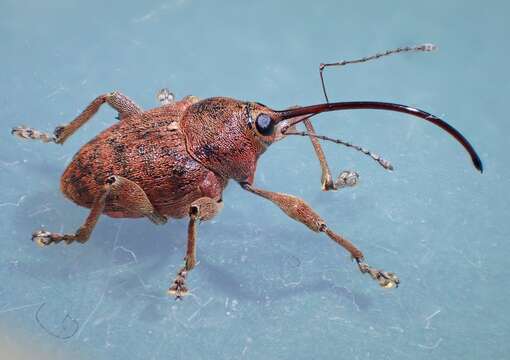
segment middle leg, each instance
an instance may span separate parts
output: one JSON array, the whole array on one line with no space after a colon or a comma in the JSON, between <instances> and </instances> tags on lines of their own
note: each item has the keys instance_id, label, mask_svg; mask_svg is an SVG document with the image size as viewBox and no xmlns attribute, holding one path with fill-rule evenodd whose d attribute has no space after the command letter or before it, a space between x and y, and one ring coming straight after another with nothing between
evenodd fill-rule
<instances>
[{"instance_id":1,"label":"middle leg","mask_svg":"<svg viewBox=\"0 0 510 360\"><path fill-rule=\"evenodd\" d=\"M188 272L194 268L196 264L196 234L197 226L200 220L208 220L214 217L222 209L223 205L221 200L218 201L208 197L204 197L194 201L190 207L189 216L188 233L187 250L184 258L185 262L184 266L179 270L173 283L169 288L168 293L178 299L179 299L188 294L188 290L185 284L185 282Z\"/></svg>"}]
</instances>

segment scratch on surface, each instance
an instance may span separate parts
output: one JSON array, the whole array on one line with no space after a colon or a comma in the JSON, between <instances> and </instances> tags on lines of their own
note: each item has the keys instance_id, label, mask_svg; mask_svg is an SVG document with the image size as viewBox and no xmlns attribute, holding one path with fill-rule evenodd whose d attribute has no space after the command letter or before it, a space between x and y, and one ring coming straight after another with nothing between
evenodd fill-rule
<instances>
[{"instance_id":1,"label":"scratch on surface","mask_svg":"<svg viewBox=\"0 0 510 360\"><path fill-rule=\"evenodd\" d=\"M147 21L151 19L156 15L156 11L153 10L146 14L140 17L136 18L133 19L132 22L137 23L139 23Z\"/></svg>"},{"instance_id":2,"label":"scratch on surface","mask_svg":"<svg viewBox=\"0 0 510 360\"><path fill-rule=\"evenodd\" d=\"M10 206L19 207L23 201L27 196L28 195L22 195L19 199L17 203L8 202L0 204L0 207L6 206Z\"/></svg>"},{"instance_id":3,"label":"scratch on surface","mask_svg":"<svg viewBox=\"0 0 510 360\"><path fill-rule=\"evenodd\" d=\"M403 306L401 299L398 296L397 299L397 303L398 303L402 313L403 311L407 317L408 321L412 321L412 318L407 308Z\"/></svg>"},{"instance_id":4,"label":"scratch on surface","mask_svg":"<svg viewBox=\"0 0 510 360\"><path fill-rule=\"evenodd\" d=\"M68 163L69 161L73 156L73 154L65 154L59 157L58 158L59 161L64 161L64 163Z\"/></svg>"},{"instance_id":5,"label":"scratch on surface","mask_svg":"<svg viewBox=\"0 0 510 360\"><path fill-rule=\"evenodd\" d=\"M134 23L141 23L154 19L156 19L162 12L172 10L172 8L179 7L187 4L188 0L179 0L175 1L171 4L163 4L143 15L139 17L133 18L131 21Z\"/></svg>"},{"instance_id":6,"label":"scratch on surface","mask_svg":"<svg viewBox=\"0 0 510 360\"><path fill-rule=\"evenodd\" d=\"M114 253L116 250L122 250L127 253L128 253L132 256L133 260L133 262L138 263L138 261L135 253L131 250L123 246L117 246L113 248Z\"/></svg>"},{"instance_id":7,"label":"scratch on surface","mask_svg":"<svg viewBox=\"0 0 510 360\"><path fill-rule=\"evenodd\" d=\"M377 244L373 244L374 247L381 249L385 251L394 255L398 255L398 252L394 250L392 250Z\"/></svg>"},{"instance_id":8,"label":"scratch on surface","mask_svg":"<svg viewBox=\"0 0 510 360\"><path fill-rule=\"evenodd\" d=\"M479 259L476 263L468 258L461 250L454 248L454 251L461 255L466 261L467 262L474 267L478 269L479 269L482 267L482 263Z\"/></svg>"},{"instance_id":9,"label":"scratch on surface","mask_svg":"<svg viewBox=\"0 0 510 360\"><path fill-rule=\"evenodd\" d=\"M441 343L443 339L441 338L439 338L433 345L429 345L417 344L419 348L426 349L430 350L438 348Z\"/></svg>"},{"instance_id":10,"label":"scratch on surface","mask_svg":"<svg viewBox=\"0 0 510 360\"><path fill-rule=\"evenodd\" d=\"M150 285L146 283L138 273L134 272L133 272L134 274L140 282L143 288L147 289L150 288Z\"/></svg>"},{"instance_id":11,"label":"scratch on surface","mask_svg":"<svg viewBox=\"0 0 510 360\"><path fill-rule=\"evenodd\" d=\"M106 294L108 290L109 284L112 274L111 268L107 275L105 286L103 293L91 312L89 314L76 334L77 338L79 338L82 332L85 328L96 312L104 300ZM113 248L114 250L116 248L119 241L119 236L122 225L119 225L115 237L114 242L111 253L110 264L114 263L113 262L114 254Z\"/></svg>"},{"instance_id":12,"label":"scratch on surface","mask_svg":"<svg viewBox=\"0 0 510 360\"><path fill-rule=\"evenodd\" d=\"M102 294L99 300L96 304L94 308L89 314L83 324L80 328L77 334L77 337L79 337L81 333L97 310L102 303L104 299L105 295L107 291L108 286L105 286L105 289Z\"/></svg>"},{"instance_id":13,"label":"scratch on surface","mask_svg":"<svg viewBox=\"0 0 510 360\"><path fill-rule=\"evenodd\" d=\"M282 266L279 270L279 278L276 278L281 281L284 287L297 287L302 283L303 279L303 270L301 266L302 264L300 258L296 256L292 255L286 255L282 262ZM295 273L299 273L298 279L288 279L289 277L293 277L297 274Z\"/></svg>"},{"instance_id":14,"label":"scratch on surface","mask_svg":"<svg viewBox=\"0 0 510 360\"><path fill-rule=\"evenodd\" d=\"M56 209L51 208L46 205L42 204L40 208L28 214L28 217L33 217L37 215L41 214L54 210L56 211Z\"/></svg>"},{"instance_id":15,"label":"scratch on surface","mask_svg":"<svg viewBox=\"0 0 510 360\"><path fill-rule=\"evenodd\" d=\"M354 294L350 289L346 287L342 287L334 286L334 288L337 288L342 289L348 293L351 297L352 303L355 307L357 311L361 311L361 309L359 305L356 301L356 298Z\"/></svg>"},{"instance_id":16,"label":"scratch on surface","mask_svg":"<svg viewBox=\"0 0 510 360\"><path fill-rule=\"evenodd\" d=\"M3 160L0 160L0 165L5 166L3 167L7 167L17 165L21 162L19 161L17 161L7 162Z\"/></svg>"},{"instance_id":17,"label":"scratch on surface","mask_svg":"<svg viewBox=\"0 0 510 360\"><path fill-rule=\"evenodd\" d=\"M241 356L244 357L246 354L249 348L249 345L251 345L253 341L254 340L250 337L247 337L246 340L246 344L243 349L242 352Z\"/></svg>"},{"instance_id":18,"label":"scratch on surface","mask_svg":"<svg viewBox=\"0 0 510 360\"><path fill-rule=\"evenodd\" d=\"M20 306L8 308L6 309L0 310L0 314L8 313L11 312L28 308L38 306L39 306L44 303L42 302L37 302L39 303L34 303Z\"/></svg>"},{"instance_id":19,"label":"scratch on surface","mask_svg":"<svg viewBox=\"0 0 510 360\"><path fill-rule=\"evenodd\" d=\"M155 350L151 358L151 360L155 360L160 353L162 347L164 343L166 343L167 338L167 334L168 333L164 332L162 339Z\"/></svg>"},{"instance_id":20,"label":"scratch on surface","mask_svg":"<svg viewBox=\"0 0 510 360\"><path fill-rule=\"evenodd\" d=\"M66 87L65 87L61 84L57 89L46 96L47 100L48 99L57 95L62 92L66 90Z\"/></svg>"},{"instance_id":21,"label":"scratch on surface","mask_svg":"<svg viewBox=\"0 0 510 360\"><path fill-rule=\"evenodd\" d=\"M397 331L401 333L404 333L405 332L403 328L399 326L391 326L388 328L396 331Z\"/></svg>"},{"instance_id":22,"label":"scratch on surface","mask_svg":"<svg viewBox=\"0 0 510 360\"><path fill-rule=\"evenodd\" d=\"M337 316L331 316L333 317L329 317L328 320L333 321L341 321L345 320L341 317Z\"/></svg>"},{"instance_id":23,"label":"scratch on surface","mask_svg":"<svg viewBox=\"0 0 510 360\"><path fill-rule=\"evenodd\" d=\"M186 320L189 322L193 320L201 311L204 308L210 303L211 303L213 299L211 296L203 305L201 304L197 301L198 306L199 304L199 309L198 309Z\"/></svg>"},{"instance_id":24,"label":"scratch on surface","mask_svg":"<svg viewBox=\"0 0 510 360\"><path fill-rule=\"evenodd\" d=\"M426 323L425 328L426 329L431 329L430 324L431 324L431 320L442 311L439 309L433 313L425 318Z\"/></svg>"},{"instance_id":25,"label":"scratch on surface","mask_svg":"<svg viewBox=\"0 0 510 360\"><path fill-rule=\"evenodd\" d=\"M386 208L385 213L387 217L390 221L395 222L396 220L391 213L389 209L387 209Z\"/></svg>"},{"instance_id":26,"label":"scratch on surface","mask_svg":"<svg viewBox=\"0 0 510 360\"><path fill-rule=\"evenodd\" d=\"M189 331L189 327L187 324L180 320L176 314L177 313L178 307L174 305L174 306L171 307L171 319L177 324L187 331L188 329Z\"/></svg>"}]
</instances>

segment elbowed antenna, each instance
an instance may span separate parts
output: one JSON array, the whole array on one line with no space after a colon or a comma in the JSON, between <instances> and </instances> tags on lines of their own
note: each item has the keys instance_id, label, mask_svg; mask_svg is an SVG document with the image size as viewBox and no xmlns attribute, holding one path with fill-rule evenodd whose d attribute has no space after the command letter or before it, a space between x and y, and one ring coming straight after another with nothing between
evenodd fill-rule
<instances>
[{"instance_id":1,"label":"elbowed antenna","mask_svg":"<svg viewBox=\"0 0 510 360\"><path fill-rule=\"evenodd\" d=\"M391 103L366 101L358 101L354 102L345 102L327 103L296 108L275 112L279 118L275 119L275 124L286 119L304 115L313 115L325 112L342 110L365 109L385 110L405 113L411 115L421 118L443 129L456 139L465 149L469 154L476 169L483 173L483 165L477 153L467 139L458 131L446 122L435 116L422 110L403 105ZM303 118L288 125L289 127L303 120Z\"/></svg>"}]
</instances>

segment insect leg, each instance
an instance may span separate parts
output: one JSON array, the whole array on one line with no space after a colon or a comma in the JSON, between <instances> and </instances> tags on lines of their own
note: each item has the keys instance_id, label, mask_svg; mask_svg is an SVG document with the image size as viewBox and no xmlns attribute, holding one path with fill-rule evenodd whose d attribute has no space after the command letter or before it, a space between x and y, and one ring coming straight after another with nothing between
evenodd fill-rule
<instances>
[{"instance_id":1,"label":"insect leg","mask_svg":"<svg viewBox=\"0 0 510 360\"><path fill-rule=\"evenodd\" d=\"M167 88L163 88L157 92L156 97L158 101L162 106L171 104L175 101L175 97L173 93Z\"/></svg>"},{"instance_id":2,"label":"insect leg","mask_svg":"<svg viewBox=\"0 0 510 360\"><path fill-rule=\"evenodd\" d=\"M119 206L131 212L140 214L146 217L154 223L158 225L167 223L167 218L160 214L158 212L151 203L143 189L139 185L132 181L121 176L113 175L106 180L111 185L111 193L109 197L116 206Z\"/></svg>"},{"instance_id":3,"label":"insect leg","mask_svg":"<svg viewBox=\"0 0 510 360\"><path fill-rule=\"evenodd\" d=\"M82 113L69 123L65 125L57 126L52 134L45 133L38 130L23 126L15 127L11 130L12 134L24 139L29 139L40 140L46 143L53 142L58 144L62 144L76 131L84 124L93 117L103 103L107 103L113 108L118 111L120 120L135 114L142 113L142 109L128 97L116 91L106 94L100 95L91 102Z\"/></svg>"},{"instance_id":4,"label":"insect leg","mask_svg":"<svg viewBox=\"0 0 510 360\"><path fill-rule=\"evenodd\" d=\"M107 183L101 190L94 201L89 214L85 222L75 233L67 234L54 233L42 230L34 232L32 236L32 240L42 247L49 245L52 243L58 243L63 241L67 244L77 241L84 244L89 238L98 220L104 209L107 196L110 194L111 190L110 184Z\"/></svg>"},{"instance_id":5,"label":"insect leg","mask_svg":"<svg viewBox=\"0 0 510 360\"><path fill-rule=\"evenodd\" d=\"M389 288L398 286L399 280L397 276L393 273L380 270L371 267L364 262L364 255L353 243L329 229L324 220L305 202L301 199L288 194L274 192L258 189L247 183L241 184L241 186L248 191L271 201L290 217L295 220L302 223L315 232L323 232L334 241L348 251L358 264L359 270L363 273L367 273L383 287Z\"/></svg>"},{"instance_id":6,"label":"insect leg","mask_svg":"<svg viewBox=\"0 0 510 360\"><path fill-rule=\"evenodd\" d=\"M223 208L223 203L207 197L202 197L191 204L189 213L188 238L186 256L184 257L185 265L179 270L175 279L168 291L169 294L179 299L188 294L188 290L185 284L185 282L188 272L194 268L196 264L196 232L199 221L204 220L202 221L208 220L215 216Z\"/></svg>"},{"instance_id":7,"label":"insect leg","mask_svg":"<svg viewBox=\"0 0 510 360\"><path fill-rule=\"evenodd\" d=\"M353 171L346 170L342 171L336 181L333 180L330 169L321 146L317 137L311 136L310 135L310 139L314 148L317 157L320 163L322 175L321 176L321 183L323 191L338 190L344 187L350 186L350 187L354 186L358 183L359 177L358 173ZM311 122L309 119L304 120L304 124L308 132L313 135L316 133Z\"/></svg>"},{"instance_id":8,"label":"insect leg","mask_svg":"<svg viewBox=\"0 0 510 360\"><path fill-rule=\"evenodd\" d=\"M164 106L172 104L176 102L174 94L167 88L162 88L164 89L159 90L156 95L157 100L160 104L160 105ZM180 102L184 101L185 102L195 103L199 101L199 97L191 95L187 95L180 100Z\"/></svg>"},{"instance_id":9,"label":"insect leg","mask_svg":"<svg viewBox=\"0 0 510 360\"><path fill-rule=\"evenodd\" d=\"M31 239L41 246L46 246L52 243L57 243L64 241L68 244L77 241L84 244L89 238L97 222L105 207L106 202L114 202L115 205L145 216L150 220L156 224L162 224L166 223L167 219L156 211L142 188L134 182L120 176L114 175L107 178L104 186L99 193L93 203L89 214L84 224L73 234L66 234L52 233L47 231L41 230L34 232Z\"/></svg>"},{"instance_id":10,"label":"insect leg","mask_svg":"<svg viewBox=\"0 0 510 360\"><path fill-rule=\"evenodd\" d=\"M281 130L283 136L292 135L297 135L297 134L309 137L312 143L316 155L319 161L321 168L321 186L323 191L336 190L349 186L351 187L357 185L359 176L356 172L346 170L342 171L336 181L333 181L330 169L319 141L320 135L317 135L313 126L310 120L311 115L306 115L302 116L299 116L292 119L292 123L303 122L308 132L295 132L296 128L296 125L286 127ZM299 106L289 108L291 109Z\"/></svg>"}]
</instances>

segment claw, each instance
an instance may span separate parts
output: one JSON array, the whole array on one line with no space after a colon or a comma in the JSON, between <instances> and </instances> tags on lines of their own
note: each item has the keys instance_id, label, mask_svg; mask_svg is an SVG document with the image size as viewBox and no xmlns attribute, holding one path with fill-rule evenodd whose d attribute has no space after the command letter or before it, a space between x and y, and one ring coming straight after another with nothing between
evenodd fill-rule
<instances>
[{"instance_id":1,"label":"claw","mask_svg":"<svg viewBox=\"0 0 510 360\"><path fill-rule=\"evenodd\" d=\"M188 290L186 286L185 285L185 278L187 273L183 268L178 274L173 284L168 290L168 294L171 296L175 296L176 301L177 300L181 300L184 296L188 295Z\"/></svg>"},{"instance_id":2,"label":"claw","mask_svg":"<svg viewBox=\"0 0 510 360\"><path fill-rule=\"evenodd\" d=\"M363 263L361 259L355 259L358 263L359 270L363 273L368 273L372 278L378 282L381 287L388 288L396 288L399 286L400 282L399 278L392 272L387 272L380 270L375 269L371 267L367 264Z\"/></svg>"},{"instance_id":3,"label":"claw","mask_svg":"<svg viewBox=\"0 0 510 360\"><path fill-rule=\"evenodd\" d=\"M35 129L29 128L23 125L20 126L12 128L11 133L11 134L16 136L22 139L27 139L40 140L46 143L55 141L54 136L52 136L48 134Z\"/></svg>"},{"instance_id":4,"label":"claw","mask_svg":"<svg viewBox=\"0 0 510 360\"><path fill-rule=\"evenodd\" d=\"M170 89L164 88L157 93L157 99L161 104L162 105L167 105L173 102L175 98L173 93L168 90Z\"/></svg>"},{"instance_id":5,"label":"claw","mask_svg":"<svg viewBox=\"0 0 510 360\"><path fill-rule=\"evenodd\" d=\"M180 287L174 284L169 288L168 293L170 296L174 296L175 298L175 300L182 300L183 297L187 295L188 295L188 291L186 287L184 286Z\"/></svg>"},{"instance_id":6,"label":"claw","mask_svg":"<svg viewBox=\"0 0 510 360\"><path fill-rule=\"evenodd\" d=\"M38 246L43 247L47 246L51 244L53 240L51 236L51 233L43 230L35 231L32 235L32 241L34 241Z\"/></svg>"},{"instance_id":7,"label":"claw","mask_svg":"<svg viewBox=\"0 0 510 360\"><path fill-rule=\"evenodd\" d=\"M379 277L377 278L377 282L378 280L380 286L386 288L394 288L392 287L398 288L400 281L398 277L393 273L391 272L387 272L379 271L378 273Z\"/></svg>"},{"instance_id":8,"label":"claw","mask_svg":"<svg viewBox=\"0 0 510 360\"><path fill-rule=\"evenodd\" d=\"M357 172L353 171L342 171L335 182L335 186L338 190L339 189L346 187L352 187L358 184L359 180L359 175Z\"/></svg>"}]
</instances>

